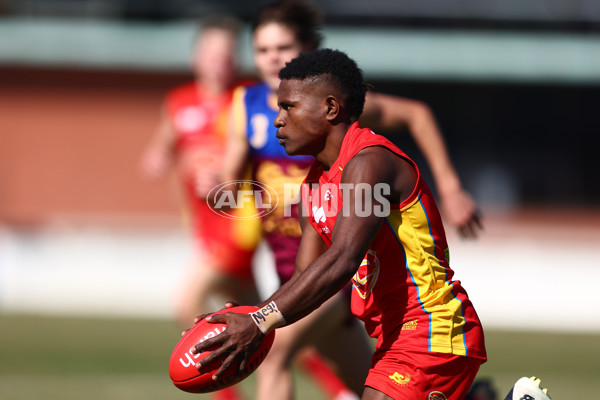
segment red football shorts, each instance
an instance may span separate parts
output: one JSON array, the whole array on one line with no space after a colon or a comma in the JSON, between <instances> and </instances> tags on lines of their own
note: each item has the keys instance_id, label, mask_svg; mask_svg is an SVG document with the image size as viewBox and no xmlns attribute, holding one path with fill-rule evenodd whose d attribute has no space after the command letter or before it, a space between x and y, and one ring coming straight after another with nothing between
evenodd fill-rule
<instances>
[{"instance_id":1,"label":"red football shorts","mask_svg":"<svg viewBox=\"0 0 600 400\"><path fill-rule=\"evenodd\" d=\"M377 351L373 357L373 362L366 381L365 385L384 393L396 400L463 400L474 380L482 362L480 359L439 353L418 353L396 349L392 351Z\"/></svg>"}]
</instances>

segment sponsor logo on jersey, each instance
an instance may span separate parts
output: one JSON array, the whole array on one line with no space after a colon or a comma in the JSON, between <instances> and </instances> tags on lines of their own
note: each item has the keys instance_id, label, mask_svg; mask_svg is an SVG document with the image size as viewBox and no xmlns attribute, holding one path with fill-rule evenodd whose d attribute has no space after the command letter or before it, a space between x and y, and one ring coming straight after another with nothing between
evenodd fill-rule
<instances>
[{"instance_id":1,"label":"sponsor logo on jersey","mask_svg":"<svg viewBox=\"0 0 600 400\"><path fill-rule=\"evenodd\" d=\"M183 367L187 368L190 367L195 366L196 362L195 360L203 353L192 353L192 349L196 346L194 346L185 354L185 358L180 358L179 360ZM206 334L198 343L201 343L208 339L212 338L218 335L226 330L226 327L222 327L220 328L216 328Z\"/></svg>"},{"instance_id":2,"label":"sponsor logo on jersey","mask_svg":"<svg viewBox=\"0 0 600 400\"><path fill-rule=\"evenodd\" d=\"M326 217L325 212L322 206L318 208L315 206L313 206L312 209L314 221L317 223L323 223L325 222L327 218Z\"/></svg>"},{"instance_id":3,"label":"sponsor logo on jersey","mask_svg":"<svg viewBox=\"0 0 600 400\"><path fill-rule=\"evenodd\" d=\"M178 111L174 117L174 124L177 130L188 133L199 131L203 129L209 122L209 116L204 108L193 106L188 106Z\"/></svg>"},{"instance_id":4,"label":"sponsor logo on jersey","mask_svg":"<svg viewBox=\"0 0 600 400\"><path fill-rule=\"evenodd\" d=\"M405 323L403 325L401 329L402 330L416 330L417 328L418 321L416 320L411 320L413 321L408 321Z\"/></svg>"},{"instance_id":5,"label":"sponsor logo on jersey","mask_svg":"<svg viewBox=\"0 0 600 400\"><path fill-rule=\"evenodd\" d=\"M389 375L389 378L397 384L401 386L404 386L408 384L411 378L409 374L400 374L399 372L395 372L391 375Z\"/></svg>"}]
</instances>

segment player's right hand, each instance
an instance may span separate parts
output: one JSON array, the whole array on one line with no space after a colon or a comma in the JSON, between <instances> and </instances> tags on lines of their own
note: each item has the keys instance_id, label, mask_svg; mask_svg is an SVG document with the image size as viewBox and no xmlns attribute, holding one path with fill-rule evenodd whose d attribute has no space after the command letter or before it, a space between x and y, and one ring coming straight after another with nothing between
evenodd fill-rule
<instances>
[{"instance_id":1,"label":"player's right hand","mask_svg":"<svg viewBox=\"0 0 600 400\"><path fill-rule=\"evenodd\" d=\"M143 155L140 166L141 172L144 178L151 180L157 180L164 176L170 165L170 159L168 155L161 151L154 149L148 151Z\"/></svg>"},{"instance_id":2,"label":"player's right hand","mask_svg":"<svg viewBox=\"0 0 600 400\"><path fill-rule=\"evenodd\" d=\"M483 225L476 205L469 193L462 189L441 194L441 206L443 213L453 227L457 228L460 236L466 239L473 239L477 238L480 231L483 230Z\"/></svg>"},{"instance_id":3,"label":"player's right hand","mask_svg":"<svg viewBox=\"0 0 600 400\"><path fill-rule=\"evenodd\" d=\"M205 340L193 347L190 351L195 354L199 354L219 344L217 349L212 350L210 354L197 363L196 366L199 370L207 365L209 365L224 355L226 356L219 368L214 374L212 379L216 380L234 363L239 362L239 372L243 371L247 368L249 359L255 354L265 337L258 327L253 321L251 316L247 314L239 314L231 313L217 314L213 315L206 321L210 323L223 323L227 325L227 329L220 334Z\"/></svg>"}]
</instances>

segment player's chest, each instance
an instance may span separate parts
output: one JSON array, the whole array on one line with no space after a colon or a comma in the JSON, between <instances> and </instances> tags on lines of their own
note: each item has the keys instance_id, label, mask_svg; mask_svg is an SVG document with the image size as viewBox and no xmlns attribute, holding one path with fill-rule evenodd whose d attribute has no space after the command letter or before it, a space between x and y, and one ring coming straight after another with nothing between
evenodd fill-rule
<instances>
[{"instance_id":1,"label":"player's chest","mask_svg":"<svg viewBox=\"0 0 600 400\"><path fill-rule=\"evenodd\" d=\"M330 238L337 218L344 213L343 191L339 182L320 182L322 183L310 185L309 195L308 200L311 223L317 227L321 234Z\"/></svg>"},{"instance_id":2,"label":"player's chest","mask_svg":"<svg viewBox=\"0 0 600 400\"><path fill-rule=\"evenodd\" d=\"M193 103L183 104L175 111L172 119L175 130L179 133L180 136L191 136L201 134L212 128L222 112L222 107L217 103L208 103L195 104Z\"/></svg>"}]
</instances>

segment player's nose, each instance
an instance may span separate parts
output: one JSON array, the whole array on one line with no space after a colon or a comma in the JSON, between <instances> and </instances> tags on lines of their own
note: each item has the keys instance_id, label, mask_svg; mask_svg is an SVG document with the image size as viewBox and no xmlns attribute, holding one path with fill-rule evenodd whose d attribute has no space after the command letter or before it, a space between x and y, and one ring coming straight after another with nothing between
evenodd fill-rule
<instances>
[{"instance_id":1,"label":"player's nose","mask_svg":"<svg viewBox=\"0 0 600 400\"><path fill-rule=\"evenodd\" d=\"M284 126L285 124L284 118L282 116L282 112L281 107L274 121L274 126L278 128L280 128Z\"/></svg>"}]
</instances>

